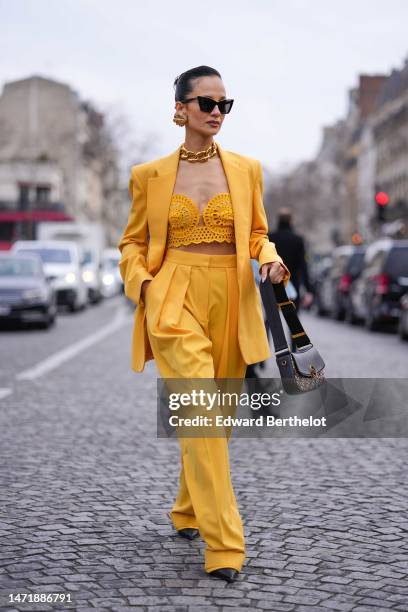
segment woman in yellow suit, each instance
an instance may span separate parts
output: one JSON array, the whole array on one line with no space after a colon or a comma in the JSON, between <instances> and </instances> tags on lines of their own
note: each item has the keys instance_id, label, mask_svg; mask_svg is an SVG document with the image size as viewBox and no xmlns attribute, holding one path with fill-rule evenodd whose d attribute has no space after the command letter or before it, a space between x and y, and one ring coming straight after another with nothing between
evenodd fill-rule
<instances>
[{"instance_id":1,"label":"woman in yellow suit","mask_svg":"<svg viewBox=\"0 0 408 612\"><path fill-rule=\"evenodd\" d=\"M262 199L263 185L261 164L256 160L224 149L213 139L233 105L233 100L227 98L220 73L206 65L183 72L175 81L175 124L185 127L185 141L170 155L132 167L129 188L132 203L127 225L118 245L121 252L120 268L126 295L137 305L132 338L132 369L142 372L146 361L154 359L162 378L244 379L247 364L263 361L271 355L265 328L259 292L256 286L250 260L257 259L262 280L268 275L273 283L288 282L291 274L267 236L267 222ZM205 542L205 572L231 583L235 580L246 558L243 528L231 481L227 436L179 437L181 452L179 491L169 516L180 535L192 539L200 534Z\"/></svg>"}]
</instances>

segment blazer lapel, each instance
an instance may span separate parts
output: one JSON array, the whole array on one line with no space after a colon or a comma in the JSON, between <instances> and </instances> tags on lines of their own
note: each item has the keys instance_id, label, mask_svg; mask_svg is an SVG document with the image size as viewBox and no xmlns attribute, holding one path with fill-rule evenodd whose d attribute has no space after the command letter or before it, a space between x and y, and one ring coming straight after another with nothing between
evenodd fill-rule
<instances>
[{"instance_id":1,"label":"blazer lapel","mask_svg":"<svg viewBox=\"0 0 408 612\"><path fill-rule=\"evenodd\" d=\"M229 187L234 217L234 224L237 258L240 259L241 255L247 253L250 233L250 210L252 210L252 192L249 172L247 166L245 165L231 153L225 150L217 143L220 156Z\"/></svg>"},{"instance_id":2,"label":"blazer lapel","mask_svg":"<svg viewBox=\"0 0 408 612\"><path fill-rule=\"evenodd\" d=\"M149 271L155 273L161 264L167 238L168 216L170 203L176 180L181 144L173 153L157 161L157 166L155 167L156 175L148 179L147 188L147 215L150 241L149 246L149 250L148 267Z\"/></svg>"},{"instance_id":3,"label":"blazer lapel","mask_svg":"<svg viewBox=\"0 0 408 612\"><path fill-rule=\"evenodd\" d=\"M157 161L156 176L148 178L147 193L147 212L150 238L149 255L149 271L154 272L160 267L166 243L168 226L168 214L177 174L181 144L173 153ZM247 167L230 153L222 148L217 141L218 150L223 166L229 188L234 216L234 224L236 240L236 247L238 258L245 243L249 238L250 210L252 194L249 171Z\"/></svg>"}]
</instances>

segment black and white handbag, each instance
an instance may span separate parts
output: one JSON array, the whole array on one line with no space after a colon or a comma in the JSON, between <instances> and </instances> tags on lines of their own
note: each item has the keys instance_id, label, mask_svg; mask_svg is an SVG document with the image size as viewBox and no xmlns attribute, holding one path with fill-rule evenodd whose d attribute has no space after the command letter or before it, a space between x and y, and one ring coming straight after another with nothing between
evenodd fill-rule
<instances>
[{"instance_id":1,"label":"black and white handbag","mask_svg":"<svg viewBox=\"0 0 408 612\"><path fill-rule=\"evenodd\" d=\"M259 287L267 318L267 322L272 334L275 350L276 360L280 373L284 390L289 394L293 395L313 390L322 385L325 380L324 373L325 364L320 354L311 342L299 320L294 302L288 299L283 281L279 283L272 283L268 275L264 282L260 282ZM280 307L290 330L292 338L296 347L296 352L292 352L288 346L279 311Z\"/></svg>"}]
</instances>

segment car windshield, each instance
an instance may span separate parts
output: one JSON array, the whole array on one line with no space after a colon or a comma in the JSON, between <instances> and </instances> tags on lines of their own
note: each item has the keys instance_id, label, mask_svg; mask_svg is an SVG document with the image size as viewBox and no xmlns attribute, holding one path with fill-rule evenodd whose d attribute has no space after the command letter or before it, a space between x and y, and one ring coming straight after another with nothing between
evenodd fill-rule
<instances>
[{"instance_id":1,"label":"car windshield","mask_svg":"<svg viewBox=\"0 0 408 612\"><path fill-rule=\"evenodd\" d=\"M35 253L39 255L44 263L71 263L72 261L71 253L69 249L49 248L25 248L23 249L19 249L19 253Z\"/></svg>"},{"instance_id":2,"label":"car windshield","mask_svg":"<svg viewBox=\"0 0 408 612\"><path fill-rule=\"evenodd\" d=\"M408 277L408 247L395 247L390 250L386 263L385 268L385 272L391 276L391 277L396 278L400 276L404 276Z\"/></svg>"},{"instance_id":3,"label":"car windshield","mask_svg":"<svg viewBox=\"0 0 408 612\"><path fill-rule=\"evenodd\" d=\"M41 275L41 270L40 263L34 259L26 258L10 258L0 259L0 277L33 277Z\"/></svg>"}]
</instances>

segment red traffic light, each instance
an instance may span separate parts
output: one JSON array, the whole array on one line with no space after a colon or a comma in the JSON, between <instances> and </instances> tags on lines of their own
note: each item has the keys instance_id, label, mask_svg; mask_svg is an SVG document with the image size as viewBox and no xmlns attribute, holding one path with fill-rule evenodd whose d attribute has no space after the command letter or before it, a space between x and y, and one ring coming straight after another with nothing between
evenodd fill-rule
<instances>
[{"instance_id":1,"label":"red traffic light","mask_svg":"<svg viewBox=\"0 0 408 612\"><path fill-rule=\"evenodd\" d=\"M378 205L383 206L387 205L389 202L389 197L387 193L382 191L379 191L375 196L375 200Z\"/></svg>"}]
</instances>

